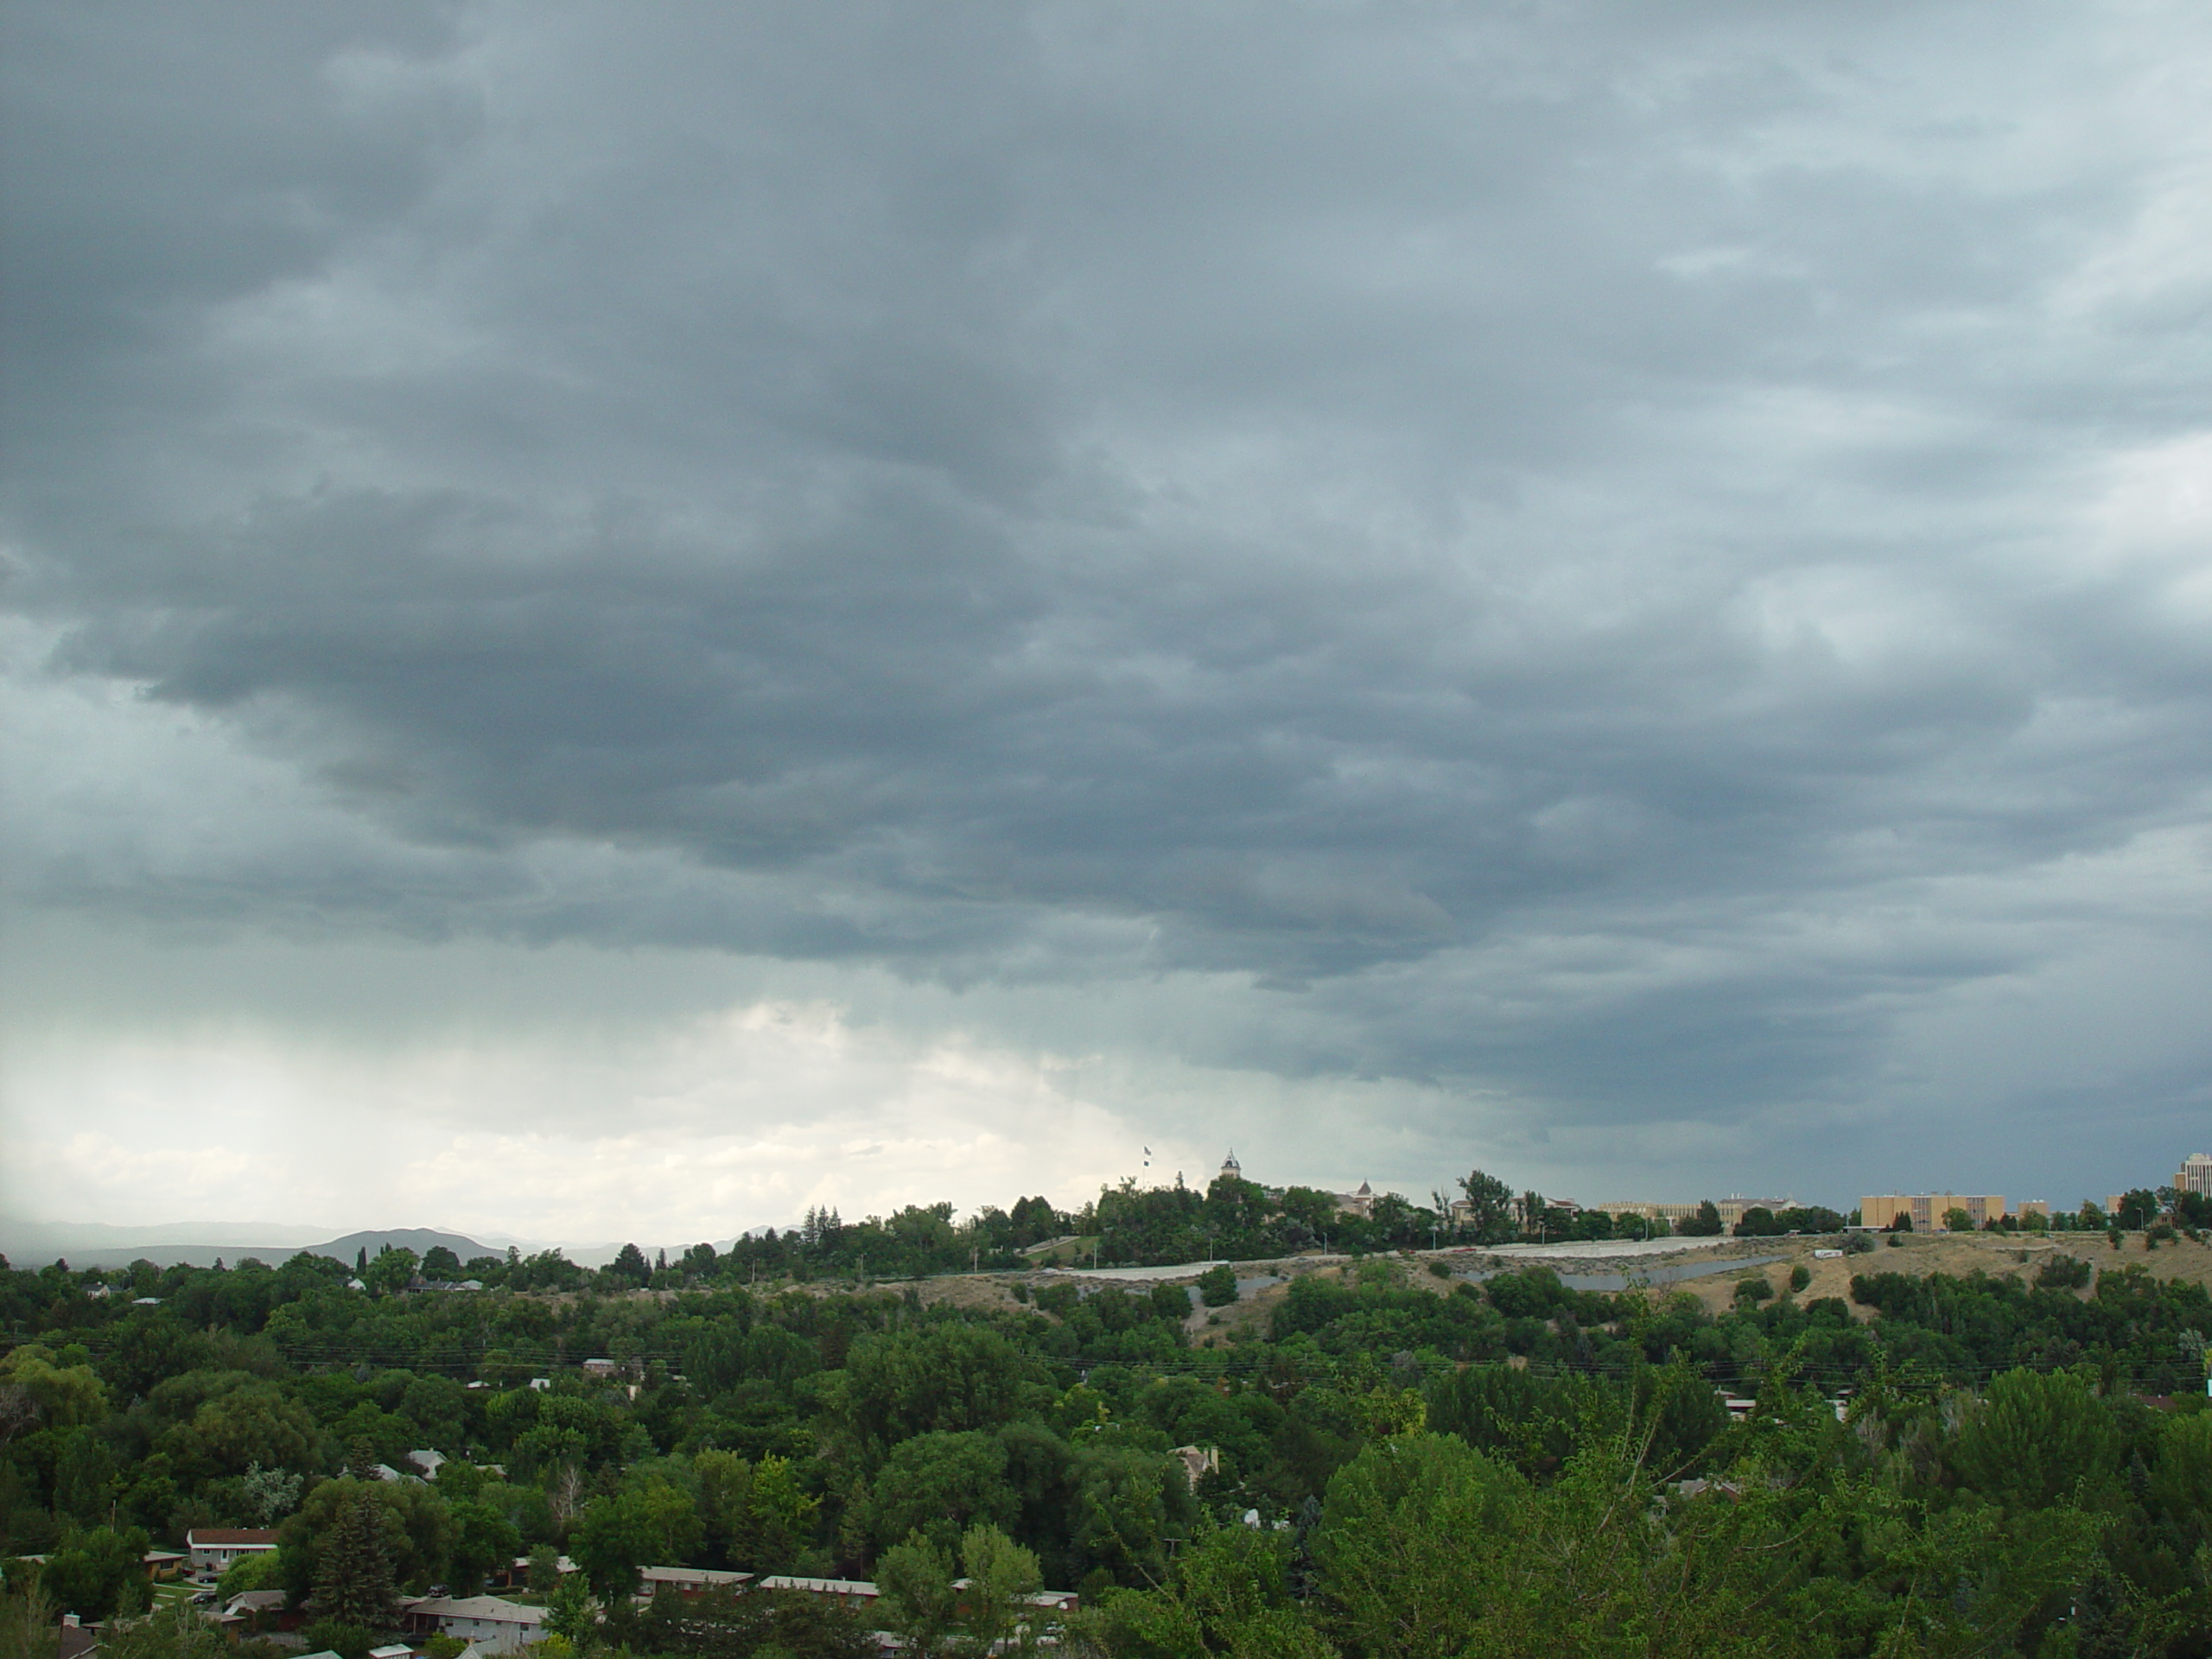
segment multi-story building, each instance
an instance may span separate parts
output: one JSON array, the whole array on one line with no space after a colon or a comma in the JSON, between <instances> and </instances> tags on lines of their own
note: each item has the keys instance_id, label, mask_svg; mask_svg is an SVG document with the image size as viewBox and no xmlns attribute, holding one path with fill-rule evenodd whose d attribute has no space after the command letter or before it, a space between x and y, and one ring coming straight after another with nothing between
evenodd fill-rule
<instances>
[{"instance_id":1,"label":"multi-story building","mask_svg":"<svg viewBox=\"0 0 2212 1659\"><path fill-rule=\"evenodd\" d=\"M1943 1228L1948 1213L1955 1209L1965 1211L1974 1227L1980 1228L2006 1215L2005 1201L2000 1194L1968 1195L1948 1192L1912 1194L1869 1195L1860 1200L1861 1224L1871 1229L1888 1229L1902 1216L1909 1216L1913 1230L1924 1231Z\"/></svg>"},{"instance_id":2,"label":"multi-story building","mask_svg":"<svg viewBox=\"0 0 2212 1659\"><path fill-rule=\"evenodd\" d=\"M2212 1154L2199 1153L2188 1157L2178 1170L2172 1184L2177 1191L2212 1197Z\"/></svg>"},{"instance_id":3,"label":"multi-story building","mask_svg":"<svg viewBox=\"0 0 2212 1659\"><path fill-rule=\"evenodd\" d=\"M1623 1201L1602 1203L1593 1206L1596 1210L1617 1216L1626 1214L1638 1215L1648 1220L1664 1220L1677 1230L1681 1223L1697 1217L1703 1200L1688 1203L1657 1203L1641 1201ZM1794 1198L1756 1198L1734 1195L1713 1201L1725 1228L1733 1228L1752 1208L1763 1208L1775 1213L1796 1206Z\"/></svg>"}]
</instances>

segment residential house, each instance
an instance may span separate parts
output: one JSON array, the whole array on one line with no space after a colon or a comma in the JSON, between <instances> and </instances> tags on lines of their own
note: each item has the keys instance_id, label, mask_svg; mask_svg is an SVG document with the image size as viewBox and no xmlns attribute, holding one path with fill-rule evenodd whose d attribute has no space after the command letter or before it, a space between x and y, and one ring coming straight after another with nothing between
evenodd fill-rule
<instances>
[{"instance_id":1,"label":"residential house","mask_svg":"<svg viewBox=\"0 0 2212 1659\"><path fill-rule=\"evenodd\" d=\"M428 1597L406 1605L402 1611L409 1633L424 1637L442 1634L475 1644L486 1653L517 1653L543 1639L546 1610L491 1595L464 1598Z\"/></svg>"},{"instance_id":2,"label":"residential house","mask_svg":"<svg viewBox=\"0 0 2212 1659\"><path fill-rule=\"evenodd\" d=\"M507 1587L526 1585L531 1564L531 1557L524 1555L513 1558L506 1577ZM556 1556L556 1567L558 1574L564 1576L580 1571L573 1560L565 1554Z\"/></svg>"},{"instance_id":3,"label":"residential house","mask_svg":"<svg viewBox=\"0 0 2212 1659\"><path fill-rule=\"evenodd\" d=\"M641 1591L648 1598L665 1588L687 1596L694 1596L711 1590L734 1589L752 1581L754 1575L745 1572L690 1567L652 1566L640 1568Z\"/></svg>"},{"instance_id":4,"label":"residential house","mask_svg":"<svg viewBox=\"0 0 2212 1659\"><path fill-rule=\"evenodd\" d=\"M99 1637L99 1624L84 1624L78 1614L73 1612L63 1615L58 1630L58 1659L84 1659L98 1649Z\"/></svg>"},{"instance_id":5,"label":"residential house","mask_svg":"<svg viewBox=\"0 0 2212 1659\"><path fill-rule=\"evenodd\" d=\"M1170 1455L1179 1460L1190 1487L1194 1490L1205 1474L1219 1472L1220 1453L1217 1447L1187 1445L1173 1448Z\"/></svg>"},{"instance_id":6,"label":"residential house","mask_svg":"<svg viewBox=\"0 0 2212 1659\"><path fill-rule=\"evenodd\" d=\"M281 1588L241 1592L230 1599L215 1621L234 1633L240 1630L253 1631L276 1627L285 1618L288 1593Z\"/></svg>"},{"instance_id":7,"label":"residential house","mask_svg":"<svg viewBox=\"0 0 2212 1659\"><path fill-rule=\"evenodd\" d=\"M276 1532L271 1529L194 1529L186 1535L191 1575L203 1581L216 1579L242 1556L273 1552L277 1547Z\"/></svg>"},{"instance_id":8,"label":"residential house","mask_svg":"<svg viewBox=\"0 0 2212 1659\"><path fill-rule=\"evenodd\" d=\"M760 1579L758 1587L766 1590L782 1590L823 1598L864 1611L872 1606L880 1594L878 1586L869 1581L778 1574Z\"/></svg>"}]
</instances>

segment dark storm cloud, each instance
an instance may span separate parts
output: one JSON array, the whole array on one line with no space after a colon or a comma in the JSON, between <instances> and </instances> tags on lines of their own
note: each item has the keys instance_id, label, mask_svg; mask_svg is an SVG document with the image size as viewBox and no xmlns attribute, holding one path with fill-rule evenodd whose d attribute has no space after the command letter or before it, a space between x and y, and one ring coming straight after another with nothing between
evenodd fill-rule
<instances>
[{"instance_id":1,"label":"dark storm cloud","mask_svg":"<svg viewBox=\"0 0 2212 1659\"><path fill-rule=\"evenodd\" d=\"M51 903L872 960L962 982L1221 970L1306 995L1299 1015L1192 1042L1262 1066L1486 1080L1603 1114L1815 1096L1857 1086L1901 1005L2031 963L2043 939L1938 925L1851 952L1811 938L1859 909L2114 847L2200 814L2212 730L2205 611L2174 600L2202 548L2133 545L2126 468L2201 467L2208 265L2153 223L2203 156L2161 73L2206 44L2190 13L1907 8L1818 19L1767 10L936 7L175 10L16 7L9 23L8 429L15 604L62 634L49 665L219 717L375 831L217 879L48 858L27 879Z\"/></svg>"}]
</instances>

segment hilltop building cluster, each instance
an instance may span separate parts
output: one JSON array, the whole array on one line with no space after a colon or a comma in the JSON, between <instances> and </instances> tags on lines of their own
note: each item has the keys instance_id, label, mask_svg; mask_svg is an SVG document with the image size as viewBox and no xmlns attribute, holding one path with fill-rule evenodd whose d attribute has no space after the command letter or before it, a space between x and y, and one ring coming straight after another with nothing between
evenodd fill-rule
<instances>
[{"instance_id":1,"label":"hilltop building cluster","mask_svg":"<svg viewBox=\"0 0 2212 1659\"><path fill-rule=\"evenodd\" d=\"M2011 1227L2046 1228L2054 1223L2050 1201L2033 1198L2012 1205L2003 1194L1931 1191L1863 1195L1845 1224L1869 1230L1935 1231ZM1516 1217L1535 1225L1522 1212L1538 1208L1548 1218L1608 1217L1618 1223L1637 1218L1656 1231L1694 1232L1717 1220L1722 1230L1757 1230L1775 1217L1812 1213L1794 1198L1742 1196L1685 1202L1619 1198L1588 1207L1566 1198L1529 1194L1513 1201ZM2177 1220L2189 1224L2204 1201L2212 1200L2212 1154L2196 1153L2184 1160L2167 1189L2107 1196L2101 1215L2116 1217L2139 1211L2171 1212ZM1364 1180L1354 1191L1326 1193L1341 1217L1372 1219L1379 1196ZM1472 1217L1472 1204L1464 1198L1449 1201L1445 1218L1454 1224ZM1219 1178L1244 1182L1243 1168L1232 1149L1217 1172ZM1271 1199L1281 1200L1284 1189L1263 1188Z\"/></svg>"},{"instance_id":2,"label":"hilltop building cluster","mask_svg":"<svg viewBox=\"0 0 2212 1659\"><path fill-rule=\"evenodd\" d=\"M1376 1195L1369 1182L1363 1180L1357 1188L1347 1192L1328 1192L1327 1196L1334 1201L1338 1215L1364 1220L1372 1220ZM1217 1179L1245 1181L1241 1164L1231 1147L1217 1173ZM1286 1188L1262 1188L1272 1200L1281 1200Z\"/></svg>"},{"instance_id":3,"label":"hilltop building cluster","mask_svg":"<svg viewBox=\"0 0 2212 1659\"><path fill-rule=\"evenodd\" d=\"M1860 1225L1872 1230L1888 1230L1897 1227L1900 1217L1909 1217L1913 1231L1937 1230L1948 1226L1954 1211L1963 1212L1975 1230L1986 1228L2009 1217L2024 1224L2032 1216L2048 1223L2051 1211L2047 1201L2040 1199L2024 1200L2017 1212L2009 1210L2002 1194L1925 1193L1866 1195L1859 1202Z\"/></svg>"}]
</instances>

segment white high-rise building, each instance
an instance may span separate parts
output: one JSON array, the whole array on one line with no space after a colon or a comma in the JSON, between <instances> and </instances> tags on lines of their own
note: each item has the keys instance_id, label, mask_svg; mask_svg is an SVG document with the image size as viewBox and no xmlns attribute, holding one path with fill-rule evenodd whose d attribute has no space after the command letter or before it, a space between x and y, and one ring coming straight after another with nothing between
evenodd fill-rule
<instances>
[{"instance_id":1,"label":"white high-rise building","mask_svg":"<svg viewBox=\"0 0 2212 1659\"><path fill-rule=\"evenodd\" d=\"M2212 1154L2199 1153L2187 1157L2176 1176L2173 1184L2177 1191L2192 1192L2212 1198Z\"/></svg>"}]
</instances>

